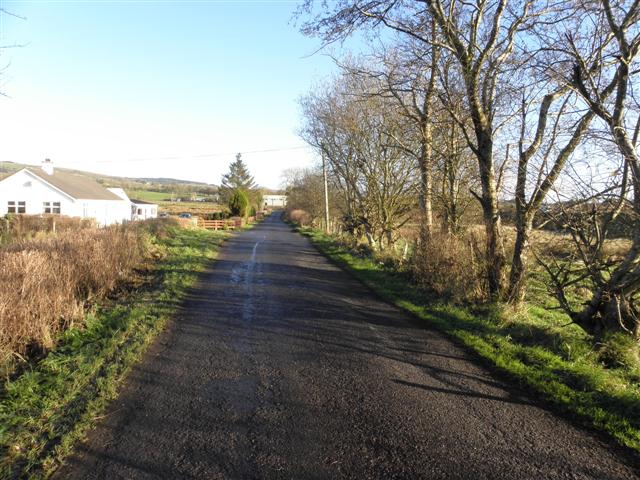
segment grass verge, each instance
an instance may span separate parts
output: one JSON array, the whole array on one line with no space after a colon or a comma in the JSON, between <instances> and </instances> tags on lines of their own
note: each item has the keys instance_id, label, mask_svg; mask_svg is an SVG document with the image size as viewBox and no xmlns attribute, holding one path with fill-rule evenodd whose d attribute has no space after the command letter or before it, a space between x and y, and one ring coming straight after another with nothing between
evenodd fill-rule
<instances>
[{"instance_id":1,"label":"grass verge","mask_svg":"<svg viewBox=\"0 0 640 480\"><path fill-rule=\"evenodd\" d=\"M561 325L562 319L554 316L544 307L534 307L513 321L505 321L505 313L489 308L477 310L445 303L432 298L412 283L406 274L390 269L369 257L357 256L324 233L308 229L298 229L301 233L309 237L322 253L350 272L386 300L408 311L456 339L527 390L549 403L555 408L584 424L606 433L620 444L640 454L640 386L637 373L624 369L605 368L597 359L582 331L574 326Z\"/></svg>"},{"instance_id":2,"label":"grass verge","mask_svg":"<svg viewBox=\"0 0 640 480\"><path fill-rule=\"evenodd\" d=\"M116 397L119 386L134 363L140 358L156 335L161 331L189 288L196 282L198 275L216 255L220 244L229 234L192 229L172 228L166 238L156 240L165 257L154 269L154 275L157 280L152 287L128 299L116 301L107 307L99 308L88 317L84 328L66 330L54 350L15 379L5 381L0 390L0 478L46 478L70 451L73 445L97 420L109 401Z\"/></svg>"}]
</instances>

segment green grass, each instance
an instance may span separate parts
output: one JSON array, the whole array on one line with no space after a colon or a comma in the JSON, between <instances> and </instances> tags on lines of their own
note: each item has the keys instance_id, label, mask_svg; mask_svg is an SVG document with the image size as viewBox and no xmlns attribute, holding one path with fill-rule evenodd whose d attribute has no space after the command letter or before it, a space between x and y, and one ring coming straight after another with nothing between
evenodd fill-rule
<instances>
[{"instance_id":1,"label":"green grass","mask_svg":"<svg viewBox=\"0 0 640 480\"><path fill-rule=\"evenodd\" d=\"M162 192L143 190L133 190L127 192L130 198L143 201L154 202L166 201L171 199L171 193L166 192Z\"/></svg>"},{"instance_id":2,"label":"green grass","mask_svg":"<svg viewBox=\"0 0 640 480\"><path fill-rule=\"evenodd\" d=\"M55 349L17 378L6 381L0 390L0 478L43 478L48 476L70 452L73 446L97 420L110 400L116 397L119 387L132 365L140 358L156 335L161 331L188 289L198 279L198 274L216 255L220 244L228 234L217 232L172 228L168 237L157 241L159 248L165 252L165 257L153 271L158 283L128 300L121 300L110 306L98 309L88 317L85 328L66 330Z\"/></svg>"},{"instance_id":3,"label":"green grass","mask_svg":"<svg viewBox=\"0 0 640 480\"><path fill-rule=\"evenodd\" d=\"M306 229L301 229L325 255L346 269L388 301L408 311L455 338L482 358L486 362L556 409L585 424L607 433L620 444L640 452L640 374L637 364L622 364L617 368L606 368L601 361L601 353L594 349L592 340L576 325L567 325L569 319L552 309L554 303L546 294L543 277L533 278L529 308L519 311L501 311L496 307L479 307L475 309L445 303L431 297L412 283L406 274L387 268L370 258L355 255L323 233ZM612 339L611 345L622 343L622 348L630 346L619 339Z\"/></svg>"}]
</instances>

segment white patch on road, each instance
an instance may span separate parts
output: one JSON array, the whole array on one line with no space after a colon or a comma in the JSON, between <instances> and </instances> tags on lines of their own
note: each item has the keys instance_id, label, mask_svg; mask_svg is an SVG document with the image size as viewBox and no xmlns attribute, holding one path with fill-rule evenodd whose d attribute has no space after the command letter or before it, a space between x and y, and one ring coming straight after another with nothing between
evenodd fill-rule
<instances>
[{"instance_id":1,"label":"white patch on road","mask_svg":"<svg viewBox=\"0 0 640 480\"><path fill-rule=\"evenodd\" d=\"M252 253L252 255L250 263L251 265L255 263L256 254L257 248L260 243L261 242L256 242L256 243L253 248Z\"/></svg>"},{"instance_id":2,"label":"white patch on road","mask_svg":"<svg viewBox=\"0 0 640 480\"><path fill-rule=\"evenodd\" d=\"M243 322L251 321L253 314L253 275L256 263L257 249L260 243L259 241L253 246L251 257L246 266L244 282L245 286L245 296L243 304Z\"/></svg>"}]
</instances>

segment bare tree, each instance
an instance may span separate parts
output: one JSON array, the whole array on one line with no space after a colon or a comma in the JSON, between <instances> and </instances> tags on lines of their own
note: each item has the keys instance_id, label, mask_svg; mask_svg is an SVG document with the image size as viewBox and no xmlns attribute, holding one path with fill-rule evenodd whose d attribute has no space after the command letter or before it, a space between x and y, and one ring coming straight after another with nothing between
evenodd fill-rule
<instances>
[{"instance_id":1,"label":"bare tree","mask_svg":"<svg viewBox=\"0 0 640 480\"><path fill-rule=\"evenodd\" d=\"M312 224L316 224L324 216L324 185L322 173L319 169L298 168L294 168L283 171L283 186L287 195L287 210L300 209L308 213Z\"/></svg>"},{"instance_id":2,"label":"bare tree","mask_svg":"<svg viewBox=\"0 0 640 480\"><path fill-rule=\"evenodd\" d=\"M602 187L599 192L589 198L592 208L587 221L583 212L579 226L574 221L567 224L578 245L585 268L585 274L593 284L593 296L581 310L575 310L566 300L563 283L556 273L554 277L559 302L574 321L589 333L598 334L607 330L626 331L638 338L640 334L640 322L634 296L640 291L640 179L640 161L635 147L640 123L633 88L632 76L638 72L638 52L640 48L640 1L636 0L612 3L608 0L566 2L575 8L575 14L571 20L574 27L565 34L567 48L553 46L554 51L564 61L556 63L558 76L565 74L567 83L580 97L589 110L608 131L609 138L616 147L624 162L623 168L619 170L615 198L611 198L612 187ZM634 223L631 247L621 260L613 263L605 262L603 270L599 255L610 224L626 208L633 212L628 216ZM606 202L601 205L595 204L605 198Z\"/></svg>"},{"instance_id":3,"label":"bare tree","mask_svg":"<svg viewBox=\"0 0 640 480\"><path fill-rule=\"evenodd\" d=\"M504 275L505 259L498 202L497 174L494 161L494 145L498 104L496 94L507 64L513 55L518 35L528 27L531 20L537 16L534 0L511 2L504 0L489 2L482 0L459 2L455 0L430 0L407 2L388 0L353 1L343 0L336 3L333 9L316 16L302 27L304 33L320 35L327 43L342 38L365 25L382 25L408 36L428 47L434 44L455 59L465 88L466 114L471 117L472 128L461 118L457 118L469 147L477 158L482 192L477 196L482 206L486 235L487 275L490 294L495 299L502 291L506 280ZM434 20L440 32L435 41L429 28ZM303 6L304 11L313 13L312 2L308 0Z\"/></svg>"},{"instance_id":4,"label":"bare tree","mask_svg":"<svg viewBox=\"0 0 640 480\"><path fill-rule=\"evenodd\" d=\"M399 112L412 127L415 132L415 138L396 138L399 147L405 150L407 154L415 156L418 163L420 175L419 203L421 211L420 234L423 241L428 241L432 233L433 223L434 169L433 142L433 124L435 115L436 85L436 74L439 57L439 48L435 42L437 33L435 22L430 25L433 42L425 52L424 47L410 38L379 54L373 54L367 64L340 63L341 68L353 75L369 76L374 81L370 83L375 90L367 93L394 100L397 104Z\"/></svg>"},{"instance_id":5,"label":"bare tree","mask_svg":"<svg viewBox=\"0 0 640 480\"><path fill-rule=\"evenodd\" d=\"M450 100L446 108L440 108L436 113L433 141L435 182L438 186L434 191L434 204L441 217L442 230L449 234L456 235L463 231L462 218L475 200L470 192L476 190L478 186L477 163L472 152L468 147L460 127L451 117L449 111L453 110L455 115L463 119L464 106L461 98L458 104Z\"/></svg>"},{"instance_id":6,"label":"bare tree","mask_svg":"<svg viewBox=\"0 0 640 480\"><path fill-rule=\"evenodd\" d=\"M522 93L520 131L518 142L518 157L515 190L515 218L516 236L509 280L509 302L518 303L524 300L527 277L527 261L530 249L530 239L534 219L567 163L580 144L595 115L590 111L576 113L575 99L568 87L564 86L535 84L532 88L523 88ZM546 90L550 90L542 96L540 92ZM534 117L535 122L531 122L530 117ZM527 143L528 135L532 139Z\"/></svg>"},{"instance_id":7,"label":"bare tree","mask_svg":"<svg viewBox=\"0 0 640 480\"><path fill-rule=\"evenodd\" d=\"M27 19L19 15L3 8L0 8L0 29L1 25L4 21L3 17L14 18L25 21ZM23 47L24 45L16 43L11 44L0 44L0 57L8 50L10 49ZM2 75L7 68L8 68L8 64L0 65L0 78L2 78ZM6 96L6 94L1 90L2 86L0 83L0 96Z\"/></svg>"},{"instance_id":8,"label":"bare tree","mask_svg":"<svg viewBox=\"0 0 640 480\"><path fill-rule=\"evenodd\" d=\"M326 96L310 95L303 102L303 109L307 123L302 136L325 155L338 188L344 192L345 203L344 222L345 228L355 234L362 231L372 249L379 250L392 246L397 238L397 232L409 219L415 204L415 193L417 189L415 159L407 154L396 140L405 137L406 124L385 98L365 95L370 89L366 79L344 73Z\"/></svg>"}]
</instances>

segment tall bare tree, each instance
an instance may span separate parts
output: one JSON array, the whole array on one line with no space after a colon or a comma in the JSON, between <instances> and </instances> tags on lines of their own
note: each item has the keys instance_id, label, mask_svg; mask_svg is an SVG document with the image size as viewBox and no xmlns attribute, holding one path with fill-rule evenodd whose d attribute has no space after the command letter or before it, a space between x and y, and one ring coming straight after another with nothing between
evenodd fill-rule
<instances>
[{"instance_id":1,"label":"tall bare tree","mask_svg":"<svg viewBox=\"0 0 640 480\"><path fill-rule=\"evenodd\" d=\"M472 130L462 118L457 119L465 135L466 141L477 158L482 191L478 198L482 206L486 235L487 275L488 287L492 297L497 298L503 290L506 279L504 273L505 259L498 202L497 174L494 159L495 124L498 111L497 91L508 63L512 59L519 34L529 28L529 23L537 14L534 0L508 2L504 0L489 2L482 0L463 2L455 0L429 0L406 2L391 0L372 0L366 1L340 0L332 8L317 15L302 28L304 33L320 35L327 43L342 38L365 25L383 25L424 44L427 49L434 44L455 58L465 89L466 113L472 118ZM435 41L429 27L434 20L440 33ZM307 12L313 13L313 2L307 0L302 7Z\"/></svg>"},{"instance_id":2,"label":"tall bare tree","mask_svg":"<svg viewBox=\"0 0 640 480\"><path fill-rule=\"evenodd\" d=\"M520 131L517 145L518 149L517 168L515 188L515 219L516 236L510 274L508 300L513 303L519 303L524 300L527 280L527 262L531 246L530 241L534 218L541 208L550 191L556 183L567 163L578 148L595 115L590 110L580 112L575 104L576 100L569 87L546 82L539 78L539 82L530 88L523 88L521 92L522 98L520 113Z\"/></svg>"},{"instance_id":3,"label":"tall bare tree","mask_svg":"<svg viewBox=\"0 0 640 480\"><path fill-rule=\"evenodd\" d=\"M433 126L435 115L437 65L439 60L439 47L435 41L437 33L435 22L431 22L431 36L433 41L425 52L424 46L409 38L387 50L372 55L368 64L341 64L342 68L352 74L368 76L375 80L372 84L376 90L369 93L394 100L398 105L400 114L413 126L417 139L395 139L408 154L415 156L419 166L420 178L419 203L421 211L420 233L423 241L428 241L432 233L433 223L434 167L433 142Z\"/></svg>"},{"instance_id":4,"label":"tall bare tree","mask_svg":"<svg viewBox=\"0 0 640 480\"><path fill-rule=\"evenodd\" d=\"M580 311L574 311L564 304L573 320L589 332L596 334L605 330L627 331L640 339L640 312L635 304L635 296L640 290L640 206L640 160L635 145L640 122L634 96L632 77L638 73L638 53L640 49L640 0L624 0L614 3L609 0L569 2L575 9L574 21L578 26L565 34L567 47L558 52L563 55L564 65L571 64L572 70L568 83L579 95L589 109L607 129L611 140L616 146L624 161L623 177L617 202L610 202L609 215L615 215L628 203L634 214L635 226L632 230L632 245L622 260L605 275L591 268L589 275L594 284L594 293L588 303Z\"/></svg>"},{"instance_id":5,"label":"tall bare tree","mask_svg":"<svg viewBox=\"0 0 640 480\"><path fill-rule=\"evenodd\" d=\"M366 95L372 90L368 80L345 72L325 95L311 95L303 100L303 109L306 121L302 136L325 155L338 188L344 192L346 210L344 217L345 228L356 234L361 230L373 250L380 250L393 245L397 237L398 230L408 221L416 203L415 194L417 188L415 159L406 153L396 140L406 136L406 124L391 103L382 97Z\"/></svg>"}]
</instances>

